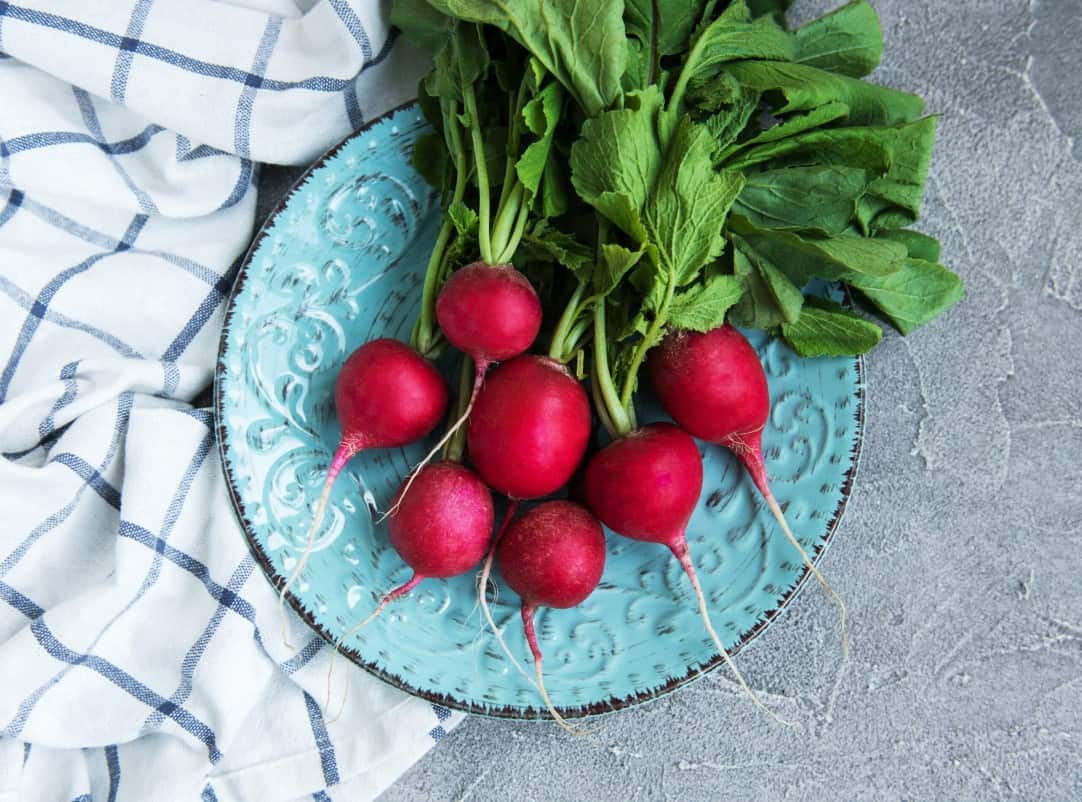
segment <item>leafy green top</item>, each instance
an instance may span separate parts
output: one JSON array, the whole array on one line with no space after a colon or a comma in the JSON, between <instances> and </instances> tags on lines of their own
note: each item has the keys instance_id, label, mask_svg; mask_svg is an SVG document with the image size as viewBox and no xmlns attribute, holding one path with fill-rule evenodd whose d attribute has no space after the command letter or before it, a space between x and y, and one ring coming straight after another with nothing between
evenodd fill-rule
<instances>
[{"instance_id":1,"label":"leafy green top","mask_svg":"<svg viewBox=\"0 0 1082 802\"><path fill-rule=\"evenodd\" d=\"M418 334L423 349L438 343L429 308L442 277L455 265L478 254L487 261L515 259L543 291L547 307L560 310L549 354L586 372L584 352L592 349L590 377L603 420L620 432L634 426L633 394L645 354L670 327L707 330L725 322L770 330L804 356L862 354L881 340L880 326L858 313L825 300L810 289L824 282L842 284L862 307L905 334L942 313L962 297L961 281L939 262L938 242L909 228L919 214L934 136L935 117L924 117L921 98L863 80L881 61L882 37L877 14L865 0L856 0L793 31L785 27L786 0L630 0L592 4L573 0L396 0L393 21L435 56L435 68L422 85L421 100L442 138L418 143L415 162L447 196L447 217L434 257Z\"/></svg>"}]
</instances>

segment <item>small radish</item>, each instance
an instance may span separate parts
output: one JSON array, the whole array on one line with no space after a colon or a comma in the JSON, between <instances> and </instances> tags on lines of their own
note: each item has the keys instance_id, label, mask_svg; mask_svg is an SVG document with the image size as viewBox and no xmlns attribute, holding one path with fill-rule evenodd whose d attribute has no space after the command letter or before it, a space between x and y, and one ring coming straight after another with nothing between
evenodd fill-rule
<instances>
[{"instance_id":1,"label":"small radish","mask_svg":"<svg viewBox=\"0 0 1082 802\"><path fill-rule=\"evenodd\" d=\"M335 652L347 637L365 627L385 609L390 602L408 593L426 578L448 578L468 572L482 560L490 545L494 520L493 502L489 489L473 471L457 463L443 462L426 466L417 471L409 495L399 499L408 487L405 480L399 488L394 509L388 520L388 536L392 546L414 573L408 581L385 594L373 613L338 639ZM330 666L328 672L328 700L330 691Z\"/></svg>"},{"instance_id":2,"label":"small radish","mask_svg":"<svg viewBox=\"0 0 1082 802\"><path fill-rule=\"evenodd\" d=\"M563 365L546 357L522 355L505 363L492 372L479 395L468 427L468 449L475 468L489 486L509 496L511 501L483 568L479 581L479 601L483 614L503 649L517 666L494 622L487 601L486 592L496 547L517 509L518 500L537 498L553 493L568 482L581 461L590 438L591 418L589 401L583 388Z\"/></svg>"},{"instance_id":3,"label":"small radish","mask_svg":"<svg viewBox=\"0 0 1082 802\"><path fill-rule=\"evenodd\" d=\"M589 399L581 385L563 365L546 357L523 355L503 364L489 376L477 398L469 423L467 438L469 455L477 471L490 487L515 499L532 499L551 494L568 482L583 457L590 437L591 419Z\"/></svg>"},{"instance_id":4,"label":"small radish","mask_svg":"<svg viewBox=\"0 0 1082 802\"><path fill-rule=\"evenodd\" d=\"M414 575L407 583L385 595L381 607L391 600L406 593L426 577L447 578L467 572L479 563L485 555L493 532L494 513L491 492L475 472L461 464L446 462L423 467L415 479L413 492L398 505L396 513L389 518L388 533L390 544L414 571Z\"/></svg>"},{"instance_id":5,"label":"small radish","mask_svg":"<svg viewBox=\"0 0 1082 802\"><path fill-rule=\"evenodd\" d=\"M795 538L769 486L762 449L762 432L769 416L769 395L766 377L756 351L742 334L729 324L704 333L677 331L671 333L649 354L648 369L653 386L664 408L680 427L694 436L729 448L742 462L792 546L798 551L804 563L839 607L843 655L848 653L845 605Z\"/></svg>"},{"instance_id":6,"label":"small radish","mask_svg":"<svg viewBox=\"0 0 1082 802\"><path fill-rule=\"evenodd\" d=\"M566 729L574 731L557 711L547 693L543 680L542 657L534 626L534 614L540 606L562 609L573 607L585 600L596 587L603 573L606 553L604 533L598 521L582 506L569 501L550 501L534 507L511 524L497 546L500 571L507 583L522 599L521 614L526 638L533 656L538 689L553 719Z\"/></svg>"},{"instance_id":7,"label":"small radish","mask_svg":"<svg viewBox=\"0 0 1082 802\"><path fill-rule=\"evenodd\" d=\"M306 565L327 506L334 481L350 459L364 449L397 447L417 440L430 433L445 415L449 393L443 379L433 366L411 347L396 340L383 338L367 342L351 354L337 376L335 387L335 405L342 431L341 440L333 456L322 491L315 508L304 551L280 592L279 603L283 640L288 645L284 607L284 595Z\"/></svg>"},{"instance_id":8,"label":"small radish","mask_svg":"<svg viewBox=\"0 0 1082 802\"><path fill-rule=\"evenodd\" d=\"M534 342L542 321L542 307L539 297L528 279L510 264L497 265L475 262L453 272L443 285L436 303L436 317L441 329L451 344L471 357L475 364L477 379L474 393L490 364L507 360L525 352Z\"/></svg>"},{"instance_id":9,"label":"small radish","mask_svg":"<svg viewBox=\"0 0 1082 802\"><path fill-rule=\"evenodd\" d=\"M430 453L419 463L418 468L426 465L469 417L488 370L493 363L505 361L523 353L533 344L542 323L542 307L539 297L528 279L510 264L492 265L476 261L453 272L443 285L435 305L436 319L449 342L470 357L474 365L474 380L468 404Z\"/></svg>"},{"instance_id":10,"label":"small radish","mask_svg":"<svg viewBox=\"0 0 1082 802\"><path fill-rule=\"evenodd\" d=\"M640 428L610 443L593 457L587 466L584 484L589 507L605 525L617 533L632 539L664 545L670 549L686 573L693 588L706 629L741 686L754 702L771 716L785 724L789 724L767 708L750 688L728 654L711 622L705 598L690 556L685 531L700 496L703 480L702 461L694 440L685 432L670 423L654 423Z\"/></svg>"}]
</instances>

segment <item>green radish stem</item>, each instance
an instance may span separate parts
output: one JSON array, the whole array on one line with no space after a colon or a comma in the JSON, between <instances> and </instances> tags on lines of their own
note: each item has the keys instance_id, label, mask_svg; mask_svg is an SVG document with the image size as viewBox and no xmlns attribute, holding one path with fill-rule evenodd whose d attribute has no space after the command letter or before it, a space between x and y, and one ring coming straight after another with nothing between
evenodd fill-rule
<instances>
[{"instance_id":1,"label":"green radish stem","mask_svg":"<svg viewBox=\"0 0 1082 802\"><path fill-rule=\"evenodd\" d=\"M456 417L461 417L464 413L471 395L471 390L475 375L471 358L464 355L461 367L456 410ZM465 452L465 429L460 428L455 433L453 437L446 443L443 457L445 461L461 462Z\"/></svg>"},{"instance_id":2,"label":"green radish stem","mask_svg":"<svg viewBox=\"0 0 1082 802\"><path fill-rule=\"evenodd\" d=\"M548 353L548 357L564 363L569 355L568 342L573 326L578 318L581 311L582 301L586 291L586 282L580 282L566 305L555 328Z\"/></svg>"},{"instance_id":3,"label":"green radish stem","mask_svg":"<svg viewBox=\"0 0 1082 802\"><path fill-rule=\"evenodd\" d=\"M582 350L579 346L581 340L589 328L591 322L586 317L578 321L571 329L567 336L565 353L569 355L577 353L581 354Z\"/></svg>"},{"instance_id":4,"label":"green radish stem","mask_svg":"<svg viewBox=\"0 0 1082 802\"><path fill-rule=\"evenodd\" d=\"M317 532L324 518L335 480L347 463L359 450L353 444L342 442L334 453L322 490L315 507L312 522L307 534L305 548L290 575L282 586L279 593L279 611L282 639L288 649L294 648L288 639L287 628L287 620L284 607L286 593L302 572L312 552Z\"/></svg>"},{"instance_id":5,"label":"green radish stem","mask_svg":"<svg viewBox=\"0 0 1082 802\"><path fill-rule=\"evenodd\" d=\"M475 94L472 85L464 80L462 90L466 110L470 120L470 132L478 189L479 245L482 261L494 265L490 234L490 202L488 174Z\"/></svg>"},{"instance_id":6,"label":"green radish stem","mask_svg":"<svg viewBox=\"0 0 1082 802\"><path fill-rule=\"evenodd\" d=\"M420 574L414 573L410 580L386 594L373 612L361 622L342 634L335 643L328 667L326 682L326 691L325 712L330 710L331 682L334 663L344 641L364 628L383 612L390 602L408 593L427 577ZM348 697L349 685L347 684L338 713L326 723L333 723L339 719L342 714Z\"/></svg>"},{"instance_id":7,"label":"green radish stem","mask_svg":"<svg viewBox=\"0 0 1082 802\"><path fill-rule=\"evenodd\" d=\"M695 594L704 624L716 647L743 690L756 705L776 721L790 728L797 728L797 724L779 716L769 708L749 686L724 647L721 640L712 624L705 598L692 562L685 537L681 535L679 539L670 545L670 549L686 572Z\"/></svg>"},{"instance_id":8,"label":"green radish stem","mask_svg":"<svg viewBox=\"0 0 1082 802\"><path fill-rule=\"evenodd\" d=\"M629 433L635 428L635 423L627 406L622 404L611 375L608 360L606 330L606 307L604 298L598 298L595 303L593 312L594 324L594 365L597 385L609 417L613 434L617 436Z\"/></svg>"},{"instance_id":9,"label":"green radish stem","mask_svg":"<svg viewBox=\"0 0 1082 802\"><path fill-rule=\"evenodd\" d=\"M701 55L707 37L700 35L694 43L685 60L668 103L662 113L671 119L675 120L691 77L697 69L697 63Z\"/></svg>"},{"instance_id":10,"label":"green radish stem","mask_svg":"<svg viewBox=\"0 0 1082 802\"><path fill-rule=\"evenodd\" d=\"M413 345L423 354L427 354L435 338L434 329L435 305L439 279L443 272L447 249L454 227L451 219L445 219L441 227L426 270L422 296L421 312L412 337ZM466 154L461 139L461 133L457 120L457 101L451 100L448 105L448 112L444 118L450 121L449 131L455 163L455 186L452 197L451 204L459 203L464 196L467 184Z\"/></svg>"},{"instance_id":11,"label":"green radish stem","mask_svg":"<svg viewBox=\"0 0 1082 802\"><path fill-rule=\"evenodd\" d=\"M505 169L503 183L504 190L510 186L516 175L516 163L521 141L521 128L519 123L528 88L529 71L527 70L524 74L517 93L509 98L508 109L509 136L506 149ZM505 198L501 198L501 208Z\"/></svg>"},{"instance_id":12,"label":"green radish stem","mask_svg":"<svg viewBox=\"0 0 1082 802\"><path fill-rule=\"evenodd\" d=\"M531 71L526 69L513 100L509 105L510 115L508 119L509 135L506 151L505 171L496 221L491 232L491 250L496 264L510 263L524 232L533 198L527 198L525 189L518 177L517 162L520 152L522 133L522 115L530 85Z\"/></svg>"},{"instance_id":13,"label":"green radish stem","mask_svg":"<svg viewBox=\"0 0 1082 802\"><path fill-rule=\"evenodd\" d=\"M422 293L421 312L411 336L411 343L421 354L426 354L432 346L434 309L437 281L440 274L445 250L449 242L454 225L447 219L442 224L426 270Z\"/></svg>"},{"instance_id":14,"label":"green radish stem","mask_svg":"<svg viewBox=\"0 0 1082 802\"><path fill-rule=\"evenodd\" d=\"M673 273L670 269L668 276L665 293L661 304L649 328L635 350L630 367L625 377L619 402L624 409L631 409L632 398L636 385L636 380L643 361L647 353L658 341L668 321L668 314L674 293L676 281Z\"/></svg>"},{"instance_id":15,"label":"green radish stem","mask_svg":"<svg viewBox=\"0 0 1082 802\"><path fill-rule=\"evenodd\" d=\"M522 239L529 216L530 204L523 202L519 207L515 224L508 241L498 256L498 263L510 263Z\"/></svg>"},{"instance_id":16,"label":"green radish stem","mask_svg":"<svg viewBox=\"0 0 1082 802\"><path fill-rule=\"evenodd\" d=\"M518 243L510 249L510 253L504 256L512 239L512 235L524 198L525 189L519 180L515 166L521 143L521 127L518 123L527 90L527 74L520 83L519 89L509 104L509 134L506 150L505 169L495 221L490 232L491 246L495 264L508 263Z\"/></svg>"},{"instance_id":17,"label":"green radish stem","mask_svg":"<svg viewBox=\"0 0 1082 802\"><path fill-rule=\"evenodd\" d=\"M513 242L513 233L524 204L525 188L515 179L512 187L497 213L490 235L490 244L491 252L495 258L492 263L498 264L507 263L517 247L518 242ZM510 249L511 253L505 258L504 254Z\"/></svg>"},{"instance_id":18,"label":"green radish stem","mask_svg":"<svg viewBox=\"0 0 1082 802\"><path fill-rule=\"evenodd\" d=\"M619 436L613 423L609 416L608 409L605 403L600 387L597 376L597 372L593 371L590 376L591 392L594 401L594 405L600 421L605 429L612 439L618 438Z\"/></svg>"}]
</instances>

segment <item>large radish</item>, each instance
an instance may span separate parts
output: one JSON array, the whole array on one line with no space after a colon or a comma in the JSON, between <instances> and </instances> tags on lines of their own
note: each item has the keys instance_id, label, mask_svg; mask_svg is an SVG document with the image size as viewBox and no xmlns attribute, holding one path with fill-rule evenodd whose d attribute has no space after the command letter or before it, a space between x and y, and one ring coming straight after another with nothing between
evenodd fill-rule
<instances>
[{"instance_id":1,"label":"large radish","mask_svg":"<svg viewBox=\"0 0 1082 802\"><path fill-rule=\"evenodd\" d=\"M683 429L698 438L727 447L740 459L790 543L827 593L832 596L839 608L843 654L848 653L845 604L815 565L793 534L769 485L762 449L762 432L768 419L770 407L767 380L756 351L742 334L729 324L704 333L675 331L668 334L659 346L651 351L648 363L649 376L663 408Z\"/></svg>"},{"instance_id":2,"label":"large radish","mask_svg":"<svg viewBox=\"0 0 1082 802\"><path fill-rule=\"evenodd\" d=\"M546 357L523 355L503 364L490 375L478 396L467 430L468 451L473 465L489 486L515 499L531 499L551 494L567 483L584 455L590 437L591 419L589 399L581 385L563 365Z\"/></svg>"},{"instance_id":3,"label":"large radish","mask_svg":"<svg viewBox=\"0 0 1082 802\"><path fill-rule=\"evenodd\" d=\"M702 461L694 440L685 432L670 423L655 423L640 428L610 443L593 456L586 469L584 487L589 507L605 525L617 533L632 539L664 545L670 550L686 573L694 591L706 630L743 689L758 706L782 723L789 724L767 708L750 688L733 662L712 624L706 600L689 553L686 537L686 528L700 496L703 479Z\"/></svg>"},{"instance_id":4,"label":"large radish","mask_svg":"<svg viewBox=\"0 0 1082 802\"><path fill-rule=\"evenodd\" d=\"M362 450L397 447L423 438L435 428L446 412L448 400L447 385L435 368L410 346L393 339L381 338L366 343L351 354L338 374L335 385L335 405L342 432L341 439L331 461L306 539L305 550L280 591L279 603L283 640L288 644L284 611L284 596L306 565L327 507L334 481L351 458Z\"/></svg>"},{"instance_id":5,"label":"large radish","mask_svg":"<svg viewBox=\"0 0 1082 802\"><path fill-rule=\"evenodd\" d=\"M497 546L500 572L507 583L522 599L521 614L527 642L533 656L538 689L553 719L566 729L573 730L555 708L544 686L542 655L534 627L534 616L538 607L571 608L584 601L597 586L603 573L606 553L604 533L598 521L582 506L569 501L551 501L536 506L511 523Z\"/></svg>"}]
</instances>

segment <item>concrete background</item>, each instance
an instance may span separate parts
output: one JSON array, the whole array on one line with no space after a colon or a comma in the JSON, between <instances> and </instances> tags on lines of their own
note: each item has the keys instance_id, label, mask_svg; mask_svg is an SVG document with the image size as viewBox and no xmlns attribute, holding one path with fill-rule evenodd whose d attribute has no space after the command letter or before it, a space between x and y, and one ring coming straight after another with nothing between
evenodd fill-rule
<instances>
[{"instance_id":1,"label":"concrete background","mask_svg":"<svg viewBox=\"0 0 1082 802\"><path fill-rule=\"evenodd\" d=\"M554 727L469 719L383 795L381 802L432 800L760 800L1082 800L1082 271L1082 0L878 0L887 46L879 81L925 95L930 111L942 115L922 227L942 239L944 258L967 282L967 298L944 318L905 339L891 333L867 361L869 406L862 465L844 520L822 567L849 604L853 652L848 664L841 663L834 609L811 583L784 616L739 657L743 672L783 716L801 721L803 733L790 733L759 714L722 671L665 699L601 720L592 737L572 739ZM275 170L264 177L268 202L280 195L286 174ZM838 3L797 2L795 20L806 19Z\"/></svg>"}]
</instances>

